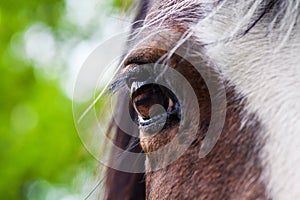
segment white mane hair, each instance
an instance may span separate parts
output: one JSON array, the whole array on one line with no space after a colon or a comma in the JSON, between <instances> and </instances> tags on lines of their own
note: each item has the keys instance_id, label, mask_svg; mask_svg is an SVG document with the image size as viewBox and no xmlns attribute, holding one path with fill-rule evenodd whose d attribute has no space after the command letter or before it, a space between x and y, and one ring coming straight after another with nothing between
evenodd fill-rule
<instances>
[{"instance_id":1,"label":"white mane hair","mask_svg":"<svg viewBox=\"0 0 300 200\"><path fill-rule=\"evenodd\" d=\"M236 89L238 94L246 98L246 110L243 124L252 123L247 115L254 112L258 120L264 129L258 133L262 140L266 140L260 156L264 167L262 179L266 182L268 197L272 199L300 199L300 81L300 26L299 21L300 17L300 0L225 0L216 2L216 7L192 28L193 33L204 47L203 53L207 56L209 60ZM211 1L201 1L196 2L211 5Z\"/></svg>"}]
</instances>

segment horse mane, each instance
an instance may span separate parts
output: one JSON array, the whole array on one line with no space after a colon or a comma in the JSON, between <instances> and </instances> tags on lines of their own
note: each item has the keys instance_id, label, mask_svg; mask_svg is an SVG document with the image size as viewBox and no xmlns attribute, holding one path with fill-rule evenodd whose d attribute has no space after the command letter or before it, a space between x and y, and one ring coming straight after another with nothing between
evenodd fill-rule
<instances>
[{"instance_id":1,"label":"horse mane","mask_svg":"<svg viewBox=\"0 0 300 200\"><path fill-rule=\"evenodd\" d=\"M104 199L129 199L133 200L138 199L145 199L146 194L145 181L145 173L132 173L120 171L112 168L108 167L106 171L105 186L105 192ZM120 148L128 151L133 152L139 153L143 151L139 143L138 133L138 129L134 127L129 127L132 131L131 136L118 127L118 126L112 118L112 120L109 127L108 132L114 132L113 143ZM142 26L145 17L147 12L148 6L148 1L142 1L139 5L137 14L132 25L132 32ZM132 106L127 104L123 104L119 109L118 114L124 124L129 124L130 119L122 116L125 111L129 109L129 111L132 116L134 115L134 111ZM122 162L126 162L126 155L116 155L112 151L110 157L112 163L114 158L122 156ZM125 98L126 93L120 93L118 98L121 99ZM142 159L142 162L146 161Z\"/></svg>"},{"instance_id":2,"label":"horse mane","mask_svg":"<svg viewBox=\"0 0 300 200\"><path fill-rule=\"evenodd\" d=\"M105 187L105 199L145 199L145 183L144 179L145 173L132 173L124 172L111 168L107 168L106 174ZM140 141L132 136L127 134L118 127L115 132L114 140L113 141L115 145L123 149L131 147L133 139L135 139L134 147L129 150L132 152L142 152L140 145L135 145L135 144ZM126 162L126 157L122 157L122 162ZM111 152L111 158L115 157L113 152Z\"/></svg>"}]
</instances>

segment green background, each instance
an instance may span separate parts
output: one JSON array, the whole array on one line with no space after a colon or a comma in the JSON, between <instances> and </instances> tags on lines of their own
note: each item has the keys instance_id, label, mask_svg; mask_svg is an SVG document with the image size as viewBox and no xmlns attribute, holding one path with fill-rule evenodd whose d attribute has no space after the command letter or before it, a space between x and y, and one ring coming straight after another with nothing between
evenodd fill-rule
<instances>
[{"instance_id":1,"label":"green background","mask_svg":"<svg viewBox=\"0 0 300 200\"><path fill-rule=\"evenodd\" d=\"M24 53L24 47L26 40L26 32L34 23L47 28L59 43L64 43L68 37L76 38L73 43L89 36L94 31L93 20L85 29L70 22L64 18L66 5L66 1L56 0L17 0L13 1L0 1L0 117L0 199L61 199L69 193L75 199L74 194L81 193L85 178L95 176L97 163L84 148L75 129L72 113L72 100L63 91L60 84L66 65L62 58L55 59L52 63L36 63ZM106 12L120 12L127 9L131 1L114 0L104 4L108 8ZM99 13L104 8L98 7Z\"/></svg>"}]
</instances>

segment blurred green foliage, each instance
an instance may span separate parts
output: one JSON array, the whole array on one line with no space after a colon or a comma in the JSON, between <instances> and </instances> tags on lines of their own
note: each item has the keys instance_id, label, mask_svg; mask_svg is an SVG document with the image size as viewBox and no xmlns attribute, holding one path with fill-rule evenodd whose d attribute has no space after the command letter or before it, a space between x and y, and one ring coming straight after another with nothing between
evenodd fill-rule
<instances>
[{"instance_id":1,"label":"blurred green foliage","mask_svg":"<svg viewBox=\"0 0 300 200\"><path fill-rule=\"evenodd\" d=\"M44 180L48 183L71 187L72 179L80 168L80 165L85 165L91 158L88 153L84 150L74 127L72 115L72 101L66 97L60 88L57 79L48 79L32 66L31 62L16 53L21 46L21 41L17 40L17 44L11 44L19 34L23 32L31 25L37 22L41 22L55 30L61 29L60 19L64 9L64 1L60 0L32 0L28 1L18 0L13 1L0 1L0 121L0 199L10 200L11 199L27 199L30 191L33 199L44 199L43 193L45 189L40 186L33 187L31 186Z\"/></svg>"},{"instance_id":2,"label":"blurred green foliage","mask_svg":"<svg viewBox=\"0 0 300 200\"><path fill-rule=\"evenodd\" d=\"M113 0L112 2L112 6L118 9L119 10L126 11L131 7L134 2L134 0Z\"/></svg>"},{"instance_id":3,"label":"blurred green foliage","mask_svg":"<svg viewBox=\"0 0 300 200\"><path fill-rule=\"evenodd\" d=\"M24 34L31 25L39 23L49 27L59 43L71 35L77 37L77 41L90 35L94 28L91 24L88 30L83 31L78 27L62 18L65 11L65 0L16 0L14 1L0 1L0 127L0 199L45 199L48 188L55 186L67 188L73 192L81 191L72 191L74 175L78 174L83 169L95 167L95 162L83 147L74 126L72 111L72 101L62 92L59 82L59 77L49 77L41 69L34 67L34 63L24 55L21 49L24 49ZM111 0L109 6L123 11L129 8L134 0ZM63 69L64 63L60 63Z\"/></svg>"}]
</instances>

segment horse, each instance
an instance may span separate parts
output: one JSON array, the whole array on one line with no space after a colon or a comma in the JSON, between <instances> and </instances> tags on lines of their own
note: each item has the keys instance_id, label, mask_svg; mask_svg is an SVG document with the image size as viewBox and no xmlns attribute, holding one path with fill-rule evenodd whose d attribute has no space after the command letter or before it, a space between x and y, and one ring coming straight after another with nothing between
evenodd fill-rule
<instances>
[{"instance_id":1,"label":"horse","mask_svg":"<svg viewBox=\"0 0 300 200\"><path fill-rule=\"evenodd\" d=\"M272 0L218 0L214 1L198 0L141 0L138 5L122 63L123 67L112 87L121 90L119 97L118 114L125 129L112 120L109 131L115 131L114 144L124 151L121 157L116 155L120 153L112 149L110 162L128 169L124 170L110 168L106 169L105 190L104 199L203 199L207 200L224 199L300 199L300 135L300 55L300 1ZM132 160L129 153L136 153L137 158ZM138 166L139 171L129 170Z\"/></svg>"}]
</instances>

